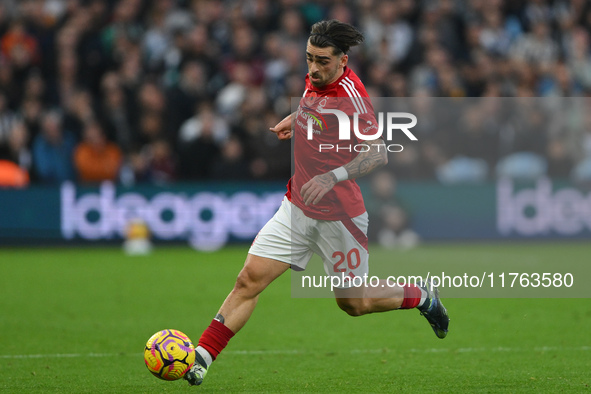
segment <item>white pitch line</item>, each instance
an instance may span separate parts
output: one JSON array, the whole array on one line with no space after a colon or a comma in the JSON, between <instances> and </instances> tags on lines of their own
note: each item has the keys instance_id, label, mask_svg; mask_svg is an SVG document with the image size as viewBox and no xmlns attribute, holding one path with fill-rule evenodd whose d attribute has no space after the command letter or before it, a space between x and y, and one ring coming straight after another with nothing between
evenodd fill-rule
<instances>
[{"instance_id":1,"label":"white pitch line","mask_svg":"<svg viewBox=\"0 0 591 394\"><path fill-rule=\"evenodd\" d=\"M572 351L591 351L591 346L566 347L552 346L542 346L544 347L524 348L500 347L487 348L483 347L473 348L469 347L465 348L439 348L401 349L400 352L425 353L470 353L493 352L525 352ZM10 355L0 355L0 359L26 359L49 358L99 358L128 356L141 357L141 353L59 353L57 354L32 354ZM310 354L314 352L307 350L287 350L229 350L223 353L229 355L243 355L247 356L262 355L281 355ZM384 348L382 349L354 349L347 352L338 351L333 353L369 354L396 353L398 350Z\"/></svg>"},{"instance_id":2,"label":"white pitch line","mask_svg":"<svg viewBox=\"0 0 591 394\"><path fill-rule=\"evenodd\" d=\"M56 354L35 354L13 355L0 355L0 359L24 359L47 358L78 358L85 357L90 358L94 357L99 358L105 357L126 356L136 356L137 354L110 353L88 353L84 354L80 353L71 353L67 354L60 353Z\"/></svg>"}]
</instances>

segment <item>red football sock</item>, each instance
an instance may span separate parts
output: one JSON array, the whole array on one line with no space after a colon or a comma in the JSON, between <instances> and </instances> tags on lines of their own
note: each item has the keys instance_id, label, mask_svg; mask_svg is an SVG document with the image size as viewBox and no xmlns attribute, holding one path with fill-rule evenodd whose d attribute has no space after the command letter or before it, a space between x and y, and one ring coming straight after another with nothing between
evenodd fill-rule
<instances>
[{"instance_id":1,"label":"red football sock","mask_svg":"<svg viewBox=\"0 0 591 394\"><path fill-rule=\"evenodd\" d=\"M415 285L409 284L403 286L404 292L404 298L400 309L411 309L417 307L421 299L421 292L420 288Z\"/></svg>"},{"instance_id":2,"label":"red football sock","mask_svg":"<svg viewBox=\"0 0 591 394\"><path fill-rule=\"evenodd\" d=\"M207 329L203 333L199 341L198 345L206 349L211 355L214 361L219 354L227 345L229 341L235 334L227 327L222 323L214 319Z\"/></svg>"}]
</instances>

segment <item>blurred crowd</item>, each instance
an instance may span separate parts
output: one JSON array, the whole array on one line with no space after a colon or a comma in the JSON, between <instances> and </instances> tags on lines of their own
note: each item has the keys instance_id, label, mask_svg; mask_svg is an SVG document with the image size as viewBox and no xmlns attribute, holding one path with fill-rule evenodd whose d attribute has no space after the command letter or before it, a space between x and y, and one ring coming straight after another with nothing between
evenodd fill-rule
<instances>
[{"instance_id":1,"label":"blurred crowd","mask_svg":"<svg viewBox=\"0 0 591 394\"><path fill-rule=\"evenodd\" d=\"M353 1L233 0L1 0L0 5L0 184L57 184L66 180L88 183L112 180L126 185L201 180L286 180L290 174L290 142L280 142L268 129L290 112L290 97L301 97L306 71L304 48L311 24L319 20L333 18L356 25L366 36L366 43L350 52L350 65L363 80L371 97L591 97L591 3L585 0L364 0ZM514 153L534 156L518 159L518 170L541 160L544 174L568 178L591 158L591 126L585 129L585 121L558 130L533 126L521 130L518 124L500 126L480 121L483 109L464 114L462 131L450 128L419 134L421 143L390 160L397 177L405 179L438 179L443 182L494 178L504 167L503 160ZM543 111L535 122L548 121L549 113Z\"/></svg>"}]
</instances>

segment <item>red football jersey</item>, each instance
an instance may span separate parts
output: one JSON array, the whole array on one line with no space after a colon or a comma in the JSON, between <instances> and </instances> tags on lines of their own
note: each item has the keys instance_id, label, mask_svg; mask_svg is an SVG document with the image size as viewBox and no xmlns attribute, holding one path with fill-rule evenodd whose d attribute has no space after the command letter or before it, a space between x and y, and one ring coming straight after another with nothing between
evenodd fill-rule
<instances>
[{"instance_id":1,"label":"red football jersey","mask_svg":"<svg viewBox=\"0 0 591 394\"><path fill-rule=\"evenodd\" d=\"M288 184L287 198L302 210L309 217L321 220L339 220L356 217L366 212L360 188L354 180L341 181L315 205L305 206L300 193L302 186L316 175L322 174L349 163L366 147L361 145L364 141L356 136L353 130L354 113L357 113L358 133L369 136L374 135L378 129L374 111L365 88L356 74L346 66L343 73L334 83L318 88L313 86L306 74L306 89L295 114L294 141L294 174ZM337 115L321 112L325 109L336 109L346 114L349 120L350 140L341 140ZM312 125L311 140L308 135L308 122Z\"/></svg>"}]
</instances>

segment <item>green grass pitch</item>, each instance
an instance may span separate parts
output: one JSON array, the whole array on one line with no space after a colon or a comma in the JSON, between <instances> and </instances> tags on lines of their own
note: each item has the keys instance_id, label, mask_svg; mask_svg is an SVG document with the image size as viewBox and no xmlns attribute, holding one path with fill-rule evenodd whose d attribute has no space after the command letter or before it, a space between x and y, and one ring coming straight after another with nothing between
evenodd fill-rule
<instances>
[{"instance_id":1,"label":"green grass pitch","mask_svg":"<svg viewBox=\"0 0 591 394\"><path fill-rule=\"evenodd\" d=\"M38 392L85 393L238 392L418 392L513 392L582 392L591 390L591 305L588 299L486 299L444 298L451 318L450 333L445 340L438 340L417 310L392 312L353 318L338 309L333 299L291 298L289 273L275 282L263 293L252 318L213 365L202 387L188 387L184 381L166 382L154 378L144 367L142 349L151 334L166 327L182 330L196 342L232 286L245 257L246 247L232 247L213 253L200 253L184 247L159 247L148 257L128 257L118 248L87 248L0 249L0 391L11 393ZM435 257L443 262L482 256L493 258L502 249L504 263L511 258L574 258L591 263L591 244L577 243L527 244L428 245L409 251L390 252L394 260L411 261Z\"/></svg>"}]
</instances>

